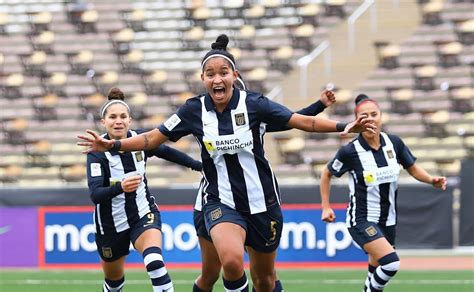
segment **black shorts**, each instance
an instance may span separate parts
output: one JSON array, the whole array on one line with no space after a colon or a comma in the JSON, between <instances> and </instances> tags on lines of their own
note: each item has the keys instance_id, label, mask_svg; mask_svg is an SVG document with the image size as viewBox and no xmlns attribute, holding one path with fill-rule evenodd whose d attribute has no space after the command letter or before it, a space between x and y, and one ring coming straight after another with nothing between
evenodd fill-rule
<instances>
[{"instance_id":1,"label":"black shorts","mask_svg":"<svg viewBox=\"0 0 474 292\"><path fill-rule=\"evenodd\" d=\"M193 213L193 218L194 224L196 231L197 236L205 239L211 242L213 241L207 231L204 218L204 214L203 211L194 210Z\"/></svg>"},{"instance_id":2,"label":"black shorts","mask_svg":"<svg viewBox=\"0 0 474 292\"><path fill-rule=\"evenodd\" d=\"M358 223L355 226L348 228L348 230L354 241L362 248L365 244L375 240L382 237L385 237L389 243L393 246L395 245L396 229L396 225L387 226L372 222L364 222Z\"/></svg>"},{"instance_id":3,"label":"black shorts","mask_svg":"<svg viewBox=\"0 0 474 292\"><path fill-rule=\"evenodd\" d=\"M281 236L283 224L283 218L280 205L276 204L267 208L267 211L253 215L249 213L239 212L222 203L218 202L209 201L204 205L203 209L205 220L206 228L208 232L217 224L225 222L231 222L239 225L246 230L246 238L245 245L251 247L259 252L270 253L274 251L278 248Z\"/></svg>"},{"instance_id":4,"label":"black shorts","mask_svg":"<svg viewBox=\"0 0 474 292\"><path fill-rule=\"evenodd\" d=\"M155 210L147 214L141 218L132 226L127 230L114 234L108 234L102 235L96 233L95 238L96 243L99 255L100 255L101 259L107 262L111 262L129 254L130 246L130 242L133 244L143 232L149 229L157 229L161 230L161 216L159 210Z\"/></svg>"}]
</instances>

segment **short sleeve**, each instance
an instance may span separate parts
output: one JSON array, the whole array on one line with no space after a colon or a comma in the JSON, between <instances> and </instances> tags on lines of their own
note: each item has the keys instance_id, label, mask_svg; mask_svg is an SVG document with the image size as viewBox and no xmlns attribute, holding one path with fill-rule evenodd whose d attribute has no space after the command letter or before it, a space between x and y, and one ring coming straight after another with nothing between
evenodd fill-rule
<instances>
[{"instance_id":1,"label":"short sleeve","mask_svg":"<svg viewBox=\"0 0 474 292\"><path fill-rule=\"evenodd\" d=\"M172 141L176 142L178 140L182 137L187 135L192 132L192 121L191 119L193 115L192 108L190 104L189 99L185 104L180 107L177 112L170 117L163 123L158 127L159 130Z\"/></svg>"},{"instance_id":2,"label":"short sleeve","mask_svg":"<svg viewBox=\"0 0 474 292\"><path fill-rule=\"evenodd\" d=\"M262 121L268 124L273 124L276 126L285 126L290 119L293 113L290 109L278 103L272 101L266 97L261 96L257 98L257 108L258 114L261 120Z\"/></svg>"},{"instance_id":3,"label":"short sleeve","mask_svg":"<svg viewBox=\"0 0 474 292\"><path fill-rule=\"evenodd\" d=\"M337 177L341 177L343 174L351 169L349 163L349 157L348 146L343 146L345 147L340 148L333 159L328 163L327 167L331 174Z\"/></svg>"},{"instance_id":4,"label":"short sleeve","mask_svg":"<svg viewBox=\"0 0 474 292\"><path fill-rule=\"evenodd\" d=\"M404 143L401 138L395 135L389 135L390 138L394 146L397 156L398 163L402 165L405 169L410 167L415 163L416 159L416 158L411 152L409 148Z\"/></svg>"}]
</instances>

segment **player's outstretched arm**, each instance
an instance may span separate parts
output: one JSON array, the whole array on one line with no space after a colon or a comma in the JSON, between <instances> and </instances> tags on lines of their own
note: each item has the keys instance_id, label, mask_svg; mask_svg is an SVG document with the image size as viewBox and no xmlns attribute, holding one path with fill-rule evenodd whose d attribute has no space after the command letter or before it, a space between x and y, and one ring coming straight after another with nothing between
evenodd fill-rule
<instances>
[{"instance_id":1,"label":"player's outstretched arm","mask_svg":"<svg viewBox=\"0 0 474 292\"><path fill-rule=\"evenodd\" d=\"M419 166L415 164L413 164L413 165L407 168L408 173L413 177L419 181L433 185L433 187L438 188L439 188L445 191L447 182L446 177L434 177L429 174L426 170Z\"/></svg>"},{"instance_id":2,"label":"player's outstretched arm","mask_svg":"<svg viewBox=\"0 0 474 292\"><path fill-rule=\"evenodd\" d=\"M297 111L296 113L301 115L310 116L315 116L324 111L328 107L336 102L336 98L333 92L329 90L325 89L325 90L321 92L319 100L312 104L308 106ZM275 132L286 131L292 129L291 127L272 124L268 124L266 128L266 132Z\"/></svg>"},{"instance_id":3,"label":"player's outstretched arm","mask_svg":"<svg viewBox=\"0 0 474 292\"><path fill-rule=\"evenodd\" d=\"M108 140L91 130L85 130L90 136L79 135L78 137L80 140L76 145L88 147L82 153L99 152L103 152L111 150L132 151L148 150L156 148L167 140L168 138L157 129L152 130L139 135L119 140Z\"/></svg>"},{"instance_id":4,"label":"player's outstretched arm","mask_svg":"<svg viewBox=\"0 0 474 292\"><path fill-rule=\"evenodd\" d=\"M355 120L349 123L343 123L325 118L304 116L299 114L294 113L291 117L288 123L288 126L309 132L341 132L340 135L343 136L347 135L349 133L359 133L365 131L375 133L376 127L373 119L365 116L360 116Z\"/></svg>"}]
</instances>

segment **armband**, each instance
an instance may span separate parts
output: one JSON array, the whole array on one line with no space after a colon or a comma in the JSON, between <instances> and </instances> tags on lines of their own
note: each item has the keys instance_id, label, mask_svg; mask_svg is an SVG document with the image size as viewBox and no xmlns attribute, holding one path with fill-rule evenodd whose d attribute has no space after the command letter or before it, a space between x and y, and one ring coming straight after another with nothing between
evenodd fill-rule
<instances>
[{"instance_id":1,"label":"armband","mask_svg":"<svg viewBox=\"0 0 474 292\"><path fill-rule=\"evenodd\" d=\"M336 131L339 132L343 132L348 124L348 123L341 122L337 122L336 127Z\"/></svg>"},{"instance_id":2,"label":"armband","mask_svg":"<svg viewBox=\"0 0 474 292\"><path fill-rule=\"evenodd\" d=\"M114 151L119 151L121 147L121 141L118 139L113 141L115 142L114 143L111 149L109 150Z\"/></svg>"}]
</instances>

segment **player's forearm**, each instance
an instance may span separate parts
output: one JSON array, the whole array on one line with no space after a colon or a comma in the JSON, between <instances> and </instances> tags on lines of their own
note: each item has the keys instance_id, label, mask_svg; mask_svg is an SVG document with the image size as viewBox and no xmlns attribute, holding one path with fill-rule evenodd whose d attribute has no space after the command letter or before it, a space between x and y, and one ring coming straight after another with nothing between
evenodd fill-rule
<instances>
[{"instance_id":1,"label":"player's forearm","mask_svg":"<svg viewBox=\"0 0 474 292\"><path fill-rule=\"evenodd\" d=\"M322 208L329 208L330 206L330 186L331 174L326 167L321 174L320 188L321 200Z\"/></svg>"},{"instance_id":2,"label":"player's forearm","mask_svg":"<svg viewBox=\"0 0 474 292\"><path fill-rule=\"evenodd\" d=\"M157 129L153 129L153 130L146 132L136 136L120 140L121 145L120 146L120 151L134 151L149 150L157 148L161 144L166 141L166 137Z\"/></svg>"},{"instance_id":3,"label":"player's forearm","mask_svg":"<svg viewBox=\"0 0 474 292\"><path fill-rule=\"evenodd\" d=\"M288 126L309 132L337 132L336 126L338 122L333 120L323 118L315 117L304 116L297 114L293 114L288 123Z\"/></svg>"},{"instance_id":4,"label":"player's forearm","mask_svg":"<svg viewBox=\"0 0 474 292\"><path fill-rule=\"evenodd\" d=\"M90 193L90 197L93 203L96 204L102 203L107 201L113 198L122 193L123 193L123 190L120 183L113 185L109 187L97 187L91 190Z\"/></svg>"},{"instance_id":5,"label":"player's forearm","mask_svg":"<svg viewBox=\"0 0 474 292\"><path fill-rule=\"evenodd\" d=\"M425 170L421 167L415 164L408 168L407 169L407 170L411 176L418 180L418 181L423 182L428 184L432 184L433 182L433 177Z\"/></svg>"}]
</instances>

